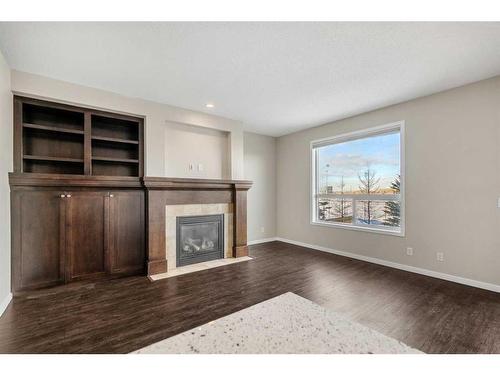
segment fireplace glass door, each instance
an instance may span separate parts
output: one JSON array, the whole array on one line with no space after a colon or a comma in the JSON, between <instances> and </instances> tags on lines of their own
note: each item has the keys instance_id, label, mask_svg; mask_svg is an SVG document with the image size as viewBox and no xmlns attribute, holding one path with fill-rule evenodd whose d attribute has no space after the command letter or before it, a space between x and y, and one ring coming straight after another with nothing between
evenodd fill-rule
<instances>
[{"instance_id":1,"label":"fireplace glass door","mask_svg":"<svg viewBox=\"0 0 500 375\"><path fill-rule=\"evenodd\" d=\"M177 267L207 261L224 258L224 214L218 215L190 216L177 217L177 236L176 240L177 244Z\"/></svg>"}]
</instances>

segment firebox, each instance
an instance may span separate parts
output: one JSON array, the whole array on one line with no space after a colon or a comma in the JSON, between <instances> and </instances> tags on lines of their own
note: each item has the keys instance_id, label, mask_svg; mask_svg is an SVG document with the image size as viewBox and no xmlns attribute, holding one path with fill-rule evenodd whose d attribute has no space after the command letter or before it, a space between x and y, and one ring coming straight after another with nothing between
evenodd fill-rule
<instances>
[{"instance_id":1,"label":"firebox","mask_svg":"<svg viewBox=\"0 0 500 375\"><path fill-rule=\"evenodd\" d=\"M217 215L189 216L178 216L176 223L176 239L177 267L207 261L224 258L224 214Z\"/></svg>"}]
</instances>

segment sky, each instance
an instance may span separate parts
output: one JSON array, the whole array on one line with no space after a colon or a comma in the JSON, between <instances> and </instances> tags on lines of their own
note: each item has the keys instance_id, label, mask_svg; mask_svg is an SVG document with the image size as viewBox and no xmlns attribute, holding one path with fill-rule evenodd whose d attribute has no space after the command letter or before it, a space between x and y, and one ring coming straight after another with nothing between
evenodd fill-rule
<instances>
[{"instance_id":1,"label":"sky","mask_svg":"<svg viewBox=\"0 0 500 375\"><path fill-rule=\"evenodd\" d=\"M333 191L339 191L340 187L341 178L344 177L345 188L343 192L355 191L359 190L359 181L358 174L362 175L366 171L368 167L375 172L375 178L380 178L379 186L381 189L390 187L390 184L400 172L400 134L398 132L379 135L371 137L334 144L320 148L318 152L319 168L318 178L320 190L324 190L325 182L329 185L333 186Z\"/></svg>"}]
</instances>

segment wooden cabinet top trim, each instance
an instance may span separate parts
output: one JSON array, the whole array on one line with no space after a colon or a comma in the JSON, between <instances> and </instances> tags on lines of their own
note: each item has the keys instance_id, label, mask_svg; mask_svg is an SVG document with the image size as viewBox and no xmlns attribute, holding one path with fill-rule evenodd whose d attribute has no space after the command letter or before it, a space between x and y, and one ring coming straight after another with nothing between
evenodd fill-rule
<instances>
[{"instance_id":1,"label":"wooden cabinet top trim","mask_svg":"<svg viewBox=\"0 0 500 375\"><path fill-rule=\"evenodd\" d=\"M25 186L52 187L106 187L129 188L139 188L143 187L150 190L198 189L208 190L217 189L225 189L248 190L252 185L252 181L244 180L197 179L185 178L151 177L137 178L139 177L111 176L98 176L55 174L21 173L11 172L9 175L9 182L11 187Z\"/></svg>"},{"instance_id":2,"label":"wooden cabinet top trim","mask_svg":"<svg viewBox=\"0 0 500 375\"><path fill-rule=\"evenodd\" d=\"M95 176L56 174L17 173L10 172L9 175L9 182L11 187L22 186L30 186L45 187L49 186L72 187L106 187L129 188L141 188L142 186L140 178L136 177L106 176Z\"/></svg>"}]
</instances>

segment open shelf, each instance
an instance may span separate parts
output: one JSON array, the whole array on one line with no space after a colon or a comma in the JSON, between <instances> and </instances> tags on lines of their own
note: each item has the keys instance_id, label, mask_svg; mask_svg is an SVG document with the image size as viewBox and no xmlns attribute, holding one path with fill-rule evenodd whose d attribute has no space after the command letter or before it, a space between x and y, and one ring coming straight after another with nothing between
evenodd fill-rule
<instances>
[{"instance_id":1,"label":"open shelf","mask_svg":"<svg viewBox=\"0 0 500 375\"><path fill-rule=\"evenodd\" d=\"M91 122L92 154L92 175L99 175L128 176L139 176L139 142L140 126L139 122L125 120L121 118L113 118L105 116L96 115L92 115Z\"/></svg>"},{"instance_id":2,"label":"open shelf","mask_svg":"<svg viewBox=\"0 0 500 375\"><path fill-rule=\"evenodd\" d=\"M84 113L81 111L75 111L47 106L37 105L29 103L25 103L23 106L23 123L32 125L36 125L64 130L74 130L83 132L84 128Z\"/></svg>"},{"instance_id":3,"label":"open shelf","mask_svg":"<svg viewBox=\"0 0 500 375\"><path fill-rule=\"evenodd\" d=\"M134 162L134 163L107 161L102 160L98 160L92 159L92 175L97 176L127 176L134 177L138 176L138 170L139 164Z\"/></svg>"},{"instance_id":4,"label":"open shelf","mask_svg":"<svg viewBox=\"0 0 500 375\"><path fill-rule=\"evenodd\" d=\"M54 174L52 173L61 174L76 174L80 175L84 174L84 165L83 160L42 157L27 155L23 159L23 171L27 173L45 173Z\"/></svg>"},{"instance_id":5,"label":"open shelf","mask_svg":"<svg viewBox=\"0 0 500 375\"><path fill-rule=\"evenodd\" d=\"M97 115L92 115L92 137L108 138L109 139L125 141L133 141L138 143L139 139L139 123L137 122Z\"/></svg>"},{"instance_id":6,"label":"open shelf","mask_svg":"<svg viewBox=\"0 0 500 375\"><path fill-rule=\"evenodd\" d=\"M57 128L59 127L40 125L27 123L23 123L23 127L27 129L36 129L34 130L53 132L64 133L73 134L84 135L84 131L82 130L77 130L62 128Z\"/></svg>"},{"instance_id":7,"label":"open shelf","mask_svg":"<svg viewBox=\"0 0 500 375\"><path fill-rule=\"evenodd\" d=\"M118 163L139 163L139 160L135 159L126 159L120 158L102 157L92 157L92 160L95 161L109 162Z\"/></svg>"},{"instance_id":8,"label":"open shelf","mask_svg":"<svg viewBox=\"0 0 500 375\"><path fill-rule=\"evenodd\" d=\"M83 160L84 156L84 137L80 134L61 132L48 132L35 128L25 128L23 132L23 141L22 145L23 151L23 155L36 155L46 157L60 158L81 159Z\"/></svg>"},{"instance_id":9,"label":"open shelf","mask_svg":"<svg viewBox=\"0 0 500 375\"><path fill-rule=\"evenodd\" d=\"M77 174L89 176L141 177L143 173L143 119L129 116L34 99L15 96L14 100L16 109L14 113L15 127L15 157L14 170L21 173L66 174Z\"/></svg>"},{"instance_id":10,"label":"open shelf","mask_svg":"<svg viewBox=\"0 0 500 375\"><path fill-rule=\"evenodd\" d=\"M117 160L115 161L124 160L139 160L139 149L138 145L134 144L120 143L111 143L105 142L98 140L92 140L92 158L102 158L102 160Z\"/></svg>"},{"instance_id":11,"label":"open shelf","mask_svg":"<svg viewBox=\"0 0 500 375\"><path fill-rule=\"evenodd\" d=\"M23 159L28 160L48 161L61 162L82 163L85 161L83 159L65 158L57 157L43 156L29 155L25 155L24 154Z\"/></svg>"},{"instance_id":12,"label":"open shelf","mask_svg":"<svg viewBox=\"0 0 500 375\"><path fill-rule=\"evenodd\" d=\"M132 144L137 145L139 144L139 141L122 139L118 138L108 137L96 136L92 136L92 140L95 141L109 142L116 143Z\"/></svg>"}]
</instances>

